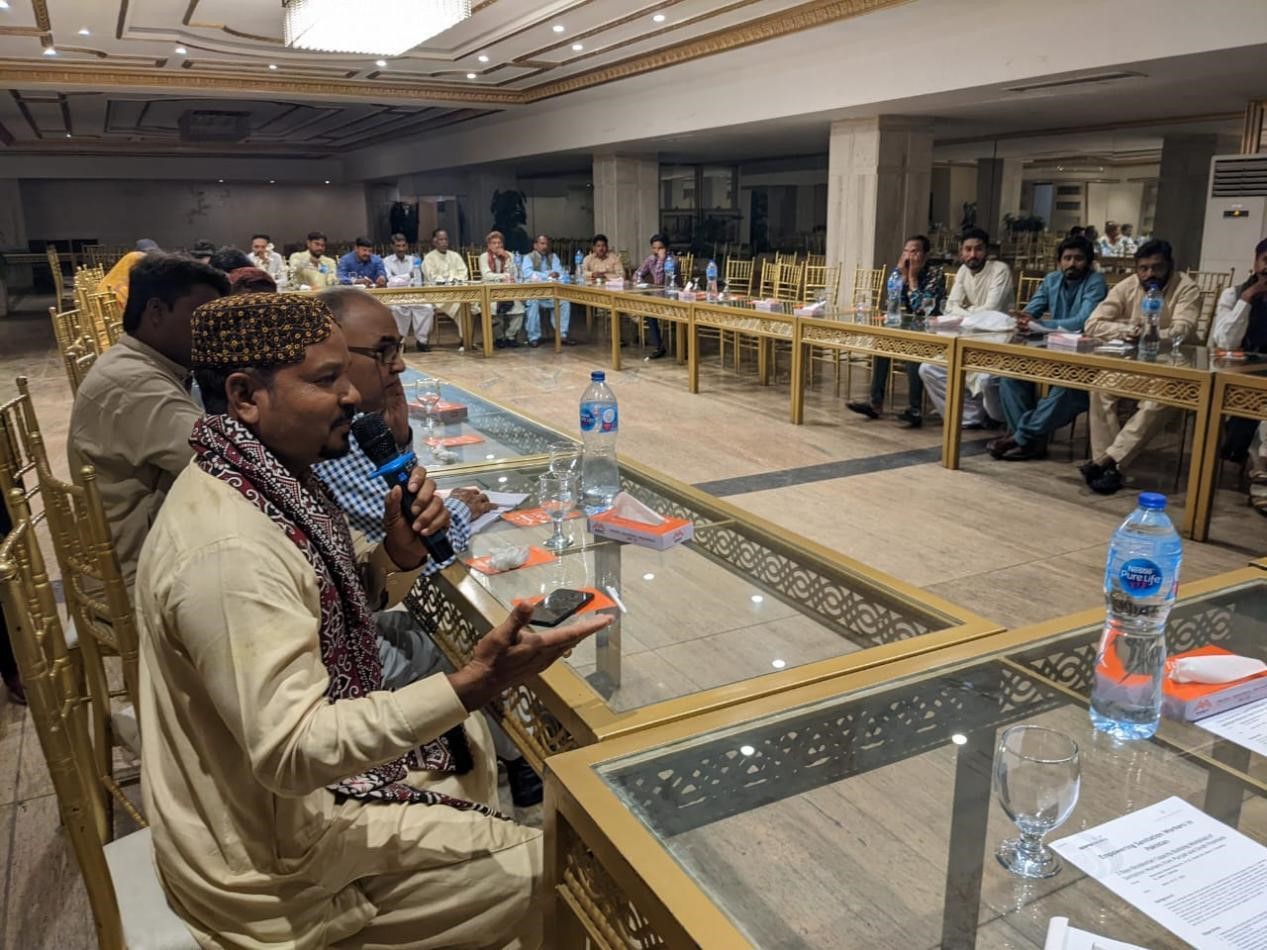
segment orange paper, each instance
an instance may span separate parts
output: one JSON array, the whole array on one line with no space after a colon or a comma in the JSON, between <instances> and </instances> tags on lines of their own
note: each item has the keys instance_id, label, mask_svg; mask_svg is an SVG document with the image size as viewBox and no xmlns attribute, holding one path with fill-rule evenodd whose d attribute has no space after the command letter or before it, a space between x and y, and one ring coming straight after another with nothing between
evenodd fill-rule
<instances>
[{"instance_id":1,"label":"orange paper","mask_svg":"<svg viewBox=\"0 0 1267 950\"><path fill-rule=\"evenodd\" d=\"M603 593L593 588L579 588L583 592L594 594L593 599L587 604L576 612L574 616L616 607L615 603ZM534 607L544 600L545 595L537 595L527 598L518 598L511 601L514 606L522 603L526 603Z\"/></svg>"},{"instance_id":2,"label":"orange paper","mask_svg":"<svg viewBox=\"0 0 1267 950\"><path fill-rule=\"evenodd\" d=\"M539 565L553 561L556 556L544 549L536 546L530 546L529 555L524 564L509 570L515 570ZM491 555L485 555L480 557L469 559L465 561L468 566L487 575L492 575L510 572L493 569Z\"/></svg>"},{"instance_id":3,"label":"orange paper","mask_svg":"<svg viewBox=\"0 0 1267 950\"><path fill-rule=\"evenodd\" d=\"M550 515L541 507L536 508L516 510L503 513L501 517L511 523L519 527L531 527L551 524ZM566 520L582 517L582 512L577 510L570 513Z\"/></svg>"}]
</instances>

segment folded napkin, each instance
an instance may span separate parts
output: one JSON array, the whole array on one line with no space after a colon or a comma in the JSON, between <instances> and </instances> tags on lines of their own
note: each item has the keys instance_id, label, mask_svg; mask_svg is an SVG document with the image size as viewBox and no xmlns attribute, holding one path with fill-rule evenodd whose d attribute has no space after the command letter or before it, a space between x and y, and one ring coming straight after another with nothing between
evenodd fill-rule
<instances>
[{"instance_id":1,"label":"folded napkin","mask_svg":"<svg viewBox=\"0 0 1267 950\"><path fill-rule=\"evenodd\" d=\"M1016 319L1008 314L1000 311L986 310L970 312L963 319L962 326L963 330L982 331L993 331L998 332L1016 330Z\"/></svg>"},{"instance_id":2,"label":"folded napkin","mask_svg":"<svg viewBox=\"0 0 1267 950\"><path fill-rule=\"evenodd\" d=\"M1267 664L1257 659L1227 654L1184 657L1174 659L1169 665L1169 678L1177 683L1217 684L1234 682L1267 671Z\"/></svg>"},{"instance_id":3,"label":"folded napkin","mask_svg":"<svg viewBox=\"0 0 1267 950\"><path fill-rule=\"evenodd\" d=\"M609 511L610 515L641 524L658 525L665 523L665 519L652 509L627 493L622 491L616 495Z\"/></svg>"}]
</instances>

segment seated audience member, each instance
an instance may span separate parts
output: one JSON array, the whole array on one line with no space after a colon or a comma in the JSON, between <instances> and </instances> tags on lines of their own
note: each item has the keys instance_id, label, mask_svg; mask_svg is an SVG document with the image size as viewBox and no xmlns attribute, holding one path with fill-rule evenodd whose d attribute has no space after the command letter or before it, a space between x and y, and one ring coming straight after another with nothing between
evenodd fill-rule
<instances>
[{"instance_id":1,"label":"seated audience member","mask_svg":"<svg viewBox=\"0 0 1267 950\"><path fill-rule=\"evenodd\" d=\"M431 284L445 284L470 281L471 276L466 262L461 254L450 250L449 234L443 229L435 229L432 235L432 250L423 258L423 270L425 282ZM432 304L436 314L443 314L457 322L462 304L458 302L446 302ZM471 313L478 315L480 311L478 306L471 304ZM467 340L462 340L463 347L467 346Z\"/></svg>"},{"instance_id":2,"label":"seated audience member","mask_svg":"<svg viewBox=\"0 0 1267 950\"><path fill-rule=\"evenodd\" d=\"M412 332L419 352L430 352L429 340L434 324L434 308L428 304L393 304L391 310L402 339L402 346ZM392 234L393 253L383 260L388 287L417 287L422 285L423 279L421 268L415 257L410 251L408 241L402 233Z\"/></svg>"},{"instance_id":3,"label":"seated audience member","mask_svg":"<svg viewBox=\"0 0 1267 950\"><path fill-rule=\"evenodd\" d=\"M1238 287L1227 287L1220 295L1210 336L1210 345L1216 349L1258 354L1267 354L1267 240L1263 240L1255 247L1255 260L1250 277ZM1267 515L1267 448L1261 436L1265 429L1253 420L1229 417L1223 420L1224 439L1221 451L1222 458L1238 463L1249 459L1250 503L1260 514ZM1251 452L1257 434L1258 451Z\"/></svg>"},{"instance_id":4,"label":"seated audience member","mask_svg":"<svg viewBox=\"0 0 1267 950\"><path fill-rule=\"evenodd\" d=\"M1148 289L1155 286L1163 292L1164 300L1159 325L1163 338L1172 337L1172 327L1180 328L1183 337L1189 336L1196 325L1200 306L1200 289L1190 277L1175 270L1171 245L1164 240L1152 240L1140 246L1135 253L1135 274L1115 284L1088 320L1084 330L1086 335L1102 341L1115 340L1138 341L1146 325L1141 305ZM1118 411L1121 396L1094 392L1090 396L1090 431L1093 457L1080 468L1089 487L1099 494L1113 494L1123 486L1123 472L1131 461L1165 426L1177 411L1150 400L1141 400L1135 412L1124 426L1119 421Z\"/></svg>"},{"instance_id":5,"label":"seated audience member","mask_svg":"<svg viewBox=\"0 0 1267 950\"><path fill-rule=\"evenodd\" d=\"M190 253L190 257L201 263L210 264L212 259L216 252L215 244L205 239L196 240Z\"/></svg>"},{"instance_id":6,"label":"seated audience member","mask_svg":"<svg viewBox=\"0 0 1267 950\"><path fill-rule=\"evenodd\" d=\"M1079 225L1075 225L1068 230L1067 237L1084 237L1087 229L1083 226Z\"/></svg>"},{"instance_id":7,"label":"seated audience member","mask_svg":"<svg viewBox=\"0 0 1267 950\"><path fill-rule=\"evenodd\" d=\"M941 267L927 263L931 244L925 235L917 235L906 239L897 267L903 277L900 306L907 314L922 313L926 300L935 301L930 316L940 316L946 295L944 274ZM882 411L892 361L886 357L875 357L872 362L872 376L868 402L846 402L847 409L873 419L877 419ZM908 384L908 407L898 415L898 422L905 426L915 428L922 425L923 382L919 374L919 363L907 362L905 368Z\"/></svg>"},{"instance_id":8,"label":"seated audience member","mask_svg":"<svg viewBox=\"0 0 1267 950\"><path fill-rule=\"evenodd\" d=\"M251 242L251 251L250 256L252 265L264 271L271 277L278 288L284 288L286 284L286 264L282 256L273 249L271 239L268 235L260 233L253 235Z\"/></svg>"},{"instance_id":9,"label":"seated audience member","mask_svg":"<svg viewBox=\"0 0 1267 950\"><path fill-rule=\"evenodd\" d=\"M95 290L99 293L112 293L122 308L126 308L128 293L129 276L132 269L149 254L160 252L159 246L151 239L140 239L135 243L136 250L129 252L119 259L97 284Z\"/></svg>"},{"instance_id":10,"label":"seated audience member","mask_svg":"<svg viewBox=\"0 0 1267 950\"><path fill-rule=\"evenodd\" d=\"M582 269L583 275L588 282L615 280L623 280L625 276L624 265L619 255L610 253L608 238L601 233L593 237L591 252L583 258Z\"/></svg>"},{"instance_id":11,"label":"seated audience member","mask_svg":"<svg viewBox=\"0 0 1267 950\"><path fill-rule=\"evenodd\" d=\"M229 293L229 279L220 271L182 256L151 254L132 270L121 339L95 362L74 397L67 440L69 470L75 475L86 465L93 465L125 580L131 585L143 540L174 480L187 465L192 454L188 435L202 414L189 389L191 315L195 308Z\"/></svg>"},{"instance_id":12,"label":"seated audience member","mask_svg":"<svg viewBox=\"0 0 1267 950\"><path fill-rule=\"evenodd\" d=\"M258 267L250 266L238 268L228 273L230 284L230 294L237 295L248 293L278 293L278 285L270 274Z\"/></svg>"},{"instance_id":13,"label":"seated audience member","mask_svg":"<svg viewBox=\"0 0 1267 950\"><path fill-rule=\"evenodd\" d=\"M558 281L567 271L551 248L549 236L541 234L534 239L533 250L527 255L524 265L526 279L538 281ZM541 332L541 309L555 310L554 300L526 300L526 315L525 324L529 347L540 346ZM563 345L572 346L576 343L569 339L570 315L570 301L561 301L558 305L559 330Z\"/></svg>"},{"instance_id":14,"label":"seated audience member","mask_svg":"<svg viewBox=\"0 0 1267 950\"><path fill-rule=\"evenodd\" d=\"M667 238L662 234L657 233L650 238L650 254L634 272L633 279L634 283L647 283L662 288L665 284L665 263L669 254ZM664 357L667 351L663 345L659 321L654 318L645 319L647 343L653 348L649 359L659 359Z\"/></svg>"},{"instance_id":15,"label":"seated audience member","mask_svg":"<svg viewBox=\"0 0 1267 950\"><path fill-rule=\"evenodd\" d=\"M499 231L491 231L486 236L486 250L479 256L480 276L481 280L514 281L519 277L514 272L513 258L505 248L503 234ZM523 307L520 301L499 301L494 305L493 326L494 346L498 349L519 347L518 334L523 325Z\"/></svg>"},{"instance_id":16,"label":"seated audience member","mask_svg":"<svg viewBox=\"0 0 1267 950\"><path fill-rule=\"evenodd\" d=\"M1106 257L1121 257L1130 256L1135 250L1133 242L1122 233L1117 222L1108 220L1105 225L1105 235L1099 239L1097 250L1100 255Z\"/></svg>"},{"instance_id":17,"label":"seated audience member","mask_svg":"<svg viewBox=\"0 0 1267 950\"><path fill-rule=\"evenodd\" d=\"M1124 223L1120 225L1120 230L1123 238L1130 242L1132 255L1140 242L1135 237L1133 231L1133 225L1129 223Z\"/></svg>"},{"instance_id":18,"label":"seated audience member","mask_svg":"<svg viewBox=\"0 0 1267 950\"><path fill-rule=\"evenodd\" d=\"M1085 238L1075 237L1064 240L1057 249L1058 269L1046 275L1018 318L1018 328L1024 333L1035 322L1050 330L1080 333L1092 311L1107 295L1107 286L1103 275L1091 269L1096 252ZM994 458L1009 461L1021 461L1045 457L1047 441L1051 433L1072 421L1089 406L1086 391L1054 387L1039 401L1035 383L1002 376L999 380L999 398L1009 433L987 444Z\"/></svg>"},{"instance_id":19,"label":"seated audience member","mask_svg":"<svg viewBox=\"0 0 1267 950\"><path fill-rule=\"evenodd\" d=\"M287 294L237 298L200 307L193 324L193 361L208 412L193 431L194 460L177 480L147 539L138 575L144 799L153 834L154 858L168 901L204 946L378 947L539 945L541 939L542 859L540 834L497 815L496 766L480 710L506 689L538 673L606 621L585 619L545 633L527 629L531 608L520 607L476 645L470 665L386 691L376 653L373 611L387 606L413 584L428 555L420 537L444 525L445 510L421 467L410 477L411 522L402 516L399 487L384 501L383 542L361 556L346 523L311 470L315 462L344 456L359 393L346 374L351 355L326 306L310 295Z\"/></svg>"},{"instance_id":20,"label":"seated audience member","mask_svg":"<svg viewBox=\"0 0 1267 950\"><path fill-rule=\"evenodd\" d=\"M1011 272L1007 264L998 260L988 260L989 236L984 230L973 228L964 232L960 240L960 254L961 264L945 305L945 314L963 316L980 311L1009 311L1015 301ZM997 380L988 374L968 374L962 419L963 428L978 429L994 426L1002 419L1002 409L997 404ZM948 373L945 367L937 364L924 363L919 365L919 374L938 413L944 416Z\"/></svg>"},{"instance_id":21,"label":"seated audience member","mask_svg":"<svg viewBox=\"0 0 1267 950\"><path fill-rule=\"evenodd\" d=\"M249 256L237 248L230 245L224 245L218 249L209 262L211 266L227 274L235 270L254 266Z\"/></svg>"},{"instance_id":22,"label":"seated audience member","mask_svg":"<svg viewBox=\"0 0 1267 950\"><path fill-rule=\"evenodd\" d=\"M289 262L290 274L290 287L297 289L320 289L334 285L338 282L336 262L325 254L327 241L326 235L318 230L308 233L306 250L298 251L291 255Z\"/></svg>"},{"instance_id":23,"label":"seated audience member","mask_svg":"<svg viewBox=\"0 0 1267 950\"><path fill-rule=\"evenodd\" d=\"M378 299L349 288L335 288L322 292L318 298L329 307L344 334L351 357L347 375L362 397L356 413L382 413L402 451L413 450L413 441L405 392L399 378L406 368L403 358L403 337L398 334L391 313ZM382 510L388 491L375 466L360 450L354 435L349 436L350 452L344 457L318 463L313 470L330 491L352 527L373 544L383 541ZM441 652L407 612L396 610L375 614L379 637L378 650L386 687L398 688L438 671L444 662ZM514 803L522 808L542 802L542 784L515 745L497 725L491 725L498 756L506 765ZM487 496L477 489L457 487L444 502L450 513L449 539L456 553L469 548L471 522L493 509ZM430 573L447 565L429 562L423 573Z\"/></svg>"},{"instance_id":24,"label":"seated audience member","mask_svg":"<svg viewBox=\"0 0 1267 950\"><path fill-rule=\"evenodd\" d=\"M387 283L387 275L382 258L373 253L372 243L365 237L357 237L354 242L354 248L339 259L337 269L338 283L344 285L352 285L368 287L385 287Z\"/></svg>"}]
</instances>

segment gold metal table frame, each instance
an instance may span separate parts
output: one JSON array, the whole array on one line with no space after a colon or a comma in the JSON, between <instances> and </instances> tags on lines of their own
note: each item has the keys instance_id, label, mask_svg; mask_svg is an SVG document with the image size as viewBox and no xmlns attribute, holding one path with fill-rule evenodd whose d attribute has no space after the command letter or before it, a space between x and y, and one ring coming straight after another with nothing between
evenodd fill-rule
<instances>
[{"instance_id":1,"label":"gold metal table frame","mask_svg":"<svg viewBox=\"0 0 1267 950\"><path fill-rule=\"evenodd\" d=\"M1194 528L1192 537L1203 542L1208 536L1217 486L1217 474L1221 459L1219 454L1220 434L1223 416L1229 416L1267 422L1267 376L1235 372L1216 372L1214 376L1205 443L1207 450L1201 461L1201 474L1194 500L1189 505L1194 511Z\"/></svg>"},{"instance_id":2,"label":"gold metal table frame","mask_svg":"<svg viewBox=\"0 0 1267 950\"><path fill-rule=\"evenodd\" d=\"M1083 695L1067 686L1069 663L1057 662L1058 669L1043 670L1009 658L1019 651L1103 623L1103 609L1094 609L974 641L951 645L931 655L909 656L778 694L768 695L555 757L549 761L546 803L546 876L549 895L545 928L554 945L565 950L590 946L613 948L699 947L724 948L751 946L750 941L653 834L602 779L597 770L606 763L654 755L683 741L847 695L866 693L944 669L948 671L990 658L1051 694L1086 703ZM1209 771L1205 804L1237 812L1246 790L1267 798L1267 784L1243 766L1246 755L1229 764L1216 742L1211 751L1186 744L1183 729L1165 720L1154 742ZM1245 568L1182 586L1180 599L1196 599L1264 580L1262 569ZM965 897L972 908L967 926L975 926L976 906L970 893L952 895L948 885L946 924L959 917L949 905ZM1223 628L1214 620L1195 640L1218 639ZM707 784L707 775L683 776L682 781ZM948 874L956 871L953 854L948 862Z\"/></svg>"}]
</instances>

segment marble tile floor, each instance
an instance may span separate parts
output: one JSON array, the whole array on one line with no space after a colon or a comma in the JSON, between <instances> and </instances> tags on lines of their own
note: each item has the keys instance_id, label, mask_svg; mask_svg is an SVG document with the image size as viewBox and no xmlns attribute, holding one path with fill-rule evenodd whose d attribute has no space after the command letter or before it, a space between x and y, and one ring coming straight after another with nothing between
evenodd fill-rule
<instances>
[{"instance_id":1,"label":"marble tile floor","mask_svg":"<svg viewBox=\"0 0 1267 950\"><path fill-rule=\"evenodd\" d=\"M782 526L1012 628L1098 605L1105 545L1114 527L1134 503L1130 491L1105 499L1086 490L1074 466L1085 450L1085 418L1080 424L1071 455L1067 441L1056 442L1047 462L1001 464L966 442L961 472L947 471L938 464L940 432L934 424L911 432L886 419L871 422L848 413L826 378L808 396L805 426L789 424L785 357L779 384L760 388L751 364L738 376L710 356L701 366L701 394L687 394L686 368L670 359L645 362L633 347L625 349L625 370L608 376L621 404L621 451ZM74 950L95 946L88 904L72 857L59 830L56 807L29 715L0 698L0 947ZM587 335L583 315L576 313L574 336L598 342L555 353L549 348L502 351L491 361L458 351L447 323L444 343L429 354L408 353L409 363L571 433L576 427L577 402L590 370L608 368L602 320ZM55 468L65 473L64 445L71 399L46 312L51 298L13 298L10 315L0 318L0 401L14 395L14 376L27 375ZM1248 509L1229 465L1217 499L1211 543L1186 545L1184 579L1195 579L1240 567L1267 552L1267 522ZM1152 452L1137 469L1136 487L1173 490L1174 450ZM851 388L860 397L868 381L865 369L854 368Z\"/></svg>"}]
</instances>

